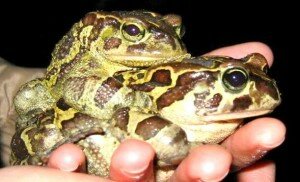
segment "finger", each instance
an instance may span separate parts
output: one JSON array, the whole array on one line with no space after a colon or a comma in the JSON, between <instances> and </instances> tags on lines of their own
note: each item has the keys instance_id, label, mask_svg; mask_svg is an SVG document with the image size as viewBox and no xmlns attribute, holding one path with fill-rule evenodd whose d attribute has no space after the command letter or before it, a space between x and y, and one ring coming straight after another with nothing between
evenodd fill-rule
<instances>
[{"instance_id":1,"label":"finger","mask_svg":"<svg viewBox=\"0 0 300 182\"><path fill-rule=\"evenodd\" d=\"M170 181L174 182L185 181L219 181L223 179L228 173L230 168L232 159L230 153L220 146L216 145L205 145L196 148L192 150L188 157L183 160L176 170L172 177Z\"/></svg>"},{"instance_id":2,"label":"finger","mask_svg":"<svg viewBox=\"0 0 300 182\"><path fill-rule=\"evenodd\" d=\"M237 177L239 182L243 182L262 181L275 181L275 170L276 168L274 163L270 161L269 162L265 162L257 163L251 166L246 168L239 172Z\"/></svg>"},{"instance_id":3,"label":"finger","mask_svg":"<svg viewBox=\"0 0 300 182\"><path fill-rule=\"evenodd\" d=\"M153 163L152 163L155 153L151 145L145 142L137 140L132 139L128 139L123 142L116 150L113 154L110 169L110 178L117 181L153 181L154 178L153 173Z\"/></svg>"},{"instance_id":4,"label":"finger","mask_svg":"<svg viewBox=\"0 0 300 182\"><path fill-rule=\"evenodd\" d=\"M225 140L222 144L224 146L229 150L233 157L233 165L238 169L248 166L265 155L268 151L280 145L284 141L286 129L283 123L276 119L272 118L259 118L247 124L239 129L232 135Z\"/></svg>"},{"instance_id":5,"label":"finger","mask_svg":"<svg viewBox=\"0 0 300 182\"><path fill-rule=\"evenodd\" d=\"M273 62L273 54L271 49L267 45L260 42L251 42L247 43L244 43L226 47L218 49L217 49L206 54L207 55L211 55L230 56L236 58L242 58L249 54L254 53L259 53L263 55L267 59L269 67L270 66L271 66Z\"/></svg>"},{"instance_id":6,"label":"finger","mask_svg":"<svg viewBox=\"0 0 300 182\"><path fill-rule=\"evenodd\" d=\"M109 182L109 180L103 179L100 178L95 176L83 174L81 173L72 173L48 168L32 166L13 166L15 167L10 167L4 168L0 170L1 181L20 182L29 182L27 181L36 182L41 182L39 181L48 182L62 181L65 182Z\"/></svg>"},{"instance_id":7,"label":"finger","mask_svg":"<svg viewBox=\"0 0 300 182\"><path fill-rule=\"evenodd\" d=\"M63 171L69 171L84 172L86 167L85 162L85 156L81 148L73 144L65 144L54 150L50 156L47 166L52 168L59 169Z\"/></svg>"}]
</instances>

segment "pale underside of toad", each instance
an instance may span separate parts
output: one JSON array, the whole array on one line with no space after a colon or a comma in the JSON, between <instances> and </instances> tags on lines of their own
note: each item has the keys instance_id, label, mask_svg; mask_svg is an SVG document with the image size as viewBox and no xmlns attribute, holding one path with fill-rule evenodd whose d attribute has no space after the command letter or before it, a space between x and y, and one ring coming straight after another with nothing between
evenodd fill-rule
<instances>
[{"instance_id":1,"label":"pale underside of toad","mask_svg":"<svg viewBox=\"0 0 300 182\"><path fill-rule=\"evenodd\" d=\"M52 55L52 60L45 77L33 80L22 86L15 98L16 109L19 114L16 131L11 144L12 150L11 161L12 165L45 165L47 158L52 151L62 144L71 142L80 146L86 155L88 165L87 169L89 173L107 177L109 173L109 166L112 153L125 138L133 138L143 140L151 144L155 150L157 155L156 168L157 181L165 181L173 170L188 153L193 146L210 143L219 143L232 133L241 122L242 118L261 115L271 112L280 102L280 96L274 81L266 75L267 63L262 55L254 53L239 60L228 57L210 56L191 58L186 49L181 39L183 34L180 16L174 15L167 15L163 16L156 13L143 11L133 11L131 12L91 12L73 26L57 45Z\"/></svg>"}]
</instances>

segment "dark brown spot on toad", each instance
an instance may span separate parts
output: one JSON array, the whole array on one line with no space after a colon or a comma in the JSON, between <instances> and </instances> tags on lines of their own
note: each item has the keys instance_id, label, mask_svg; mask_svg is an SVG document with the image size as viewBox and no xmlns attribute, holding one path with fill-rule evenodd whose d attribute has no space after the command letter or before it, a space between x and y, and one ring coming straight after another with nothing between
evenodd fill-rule
<instances>
[{"instance_id":1,"label":"dark brown spot on toad","mask_svg":"<svg viewBox=\"0 0 300 182\"><path fill-rule=\"evenodd\" d=\"M98 29L98 31L101 31L104 27L104 18L98 18L95 24L96 26L94 27Z\"/></svg>"},{"instance_id":2,"label":"dark brown spot on toad","mask_svg":"<svg viewBox=\"0 0 300 182\"><path fill-rule=\"evenodd\" d=\"M249 95L245 95L243 96L242 96L238 98L234 99L233 103L233 107L232 107L231 111L241 111L246 109L252 104L252 100L250 96L249 98Z\"/></svg>"},{"instance_id":3,"label":"dark brown spot on toad","mask_svg":"<svg viewBox=\"0 0 300 182\"><path fill-rule=\"evenodd\" d=\"M122 40L118 38L112 37L107 39L106 39L104 44L104 48L103 46L104 50L105 50L107 51L111 49L118 48L119 46L122 42Z\"/></svg>"},{"instance_id":4,"label":"dark brown spot on toad","mask_svg":"<svg viewBox=\"0 0 300 182\"><path fill-rule=\"evenodd\" d=\"M139 135L145 140L147 140L153 137L162 129L166 126L170 124L170 122L157 116L151 116L153 117L147 118L145 119L138 124L136 129L135 133Z\"/></svg>"},{"instance_id":5,"label":"dark brown spot on toad","mask_svg":"<svg viewBox=\"0 0 300 182\"><path fill-rule=\"evenodd\" d=\"M139 84L129 84L129 87L135 90L141 91L148 92L152 91L155 87L160 86L167 86L171 84L171 78L170 71L168 70L158 70L153 73L153 74L150 81L148 82L143 83ZM137 76L141 78L145 77L143 73L139 73ZM128 80L133 82L136 80L132 79L134 80Z\"/></svg>"},{"instance_id":6,"label":"dark brown spot on toad","mask_svg":"<svg viewBox=\"0 0 300 182\"><path fill-rule=\"evenodd\" d=\"M193 89L196 84L202 81L208 82L206 81L211 80L211 75L207 72L189 72L183 74L178 77L176 85L174 88L170 89L165 93L160 96L156 101L158 109L160 110L165 107L170 105L176 101L181 100L182 100L187 93Z\"/></svg>"},{"instance_id":7,"label":"dark brown spot on toad","mask_svg":"<svg viewBox=\"0 0 300 182\"><path fill-rule=\"evenodd\" d=\"M156 101L158 110L160 110L170 105L176 101L181 100L184 98L185 94L189 92L192 89L188 86L183 86L181 87L174 87L174 88L169 90L165 93L160 96Z\"/></svg>"},{"instance_id":8,"label":"dark brown spot on toad","mask_svg":"<svg viewBox=\"0 0 300 182\"><path fill-rule=\"evenodd\" d=\"M96 25L94 26L98 28L99 32L103 30L102 29L106 27L111 27L109 26L113 27L118 30L120 26L120 22L116 19L112 17L107 17L103 18L98 18L97 21Z\"/></svg>"},{"instance_id":9,"label":"dark brown spot on toad","mask_svg":"<svg viewBox=\"0 0 300 182\"><path fill-rule=\"evenodd\" d=\"M116 122L116 126L125 131L127 131L127 126L129 119L129 107L124 107L126 108L121 108L116 111L113 115L113 118Z\"/></svg>"},{"instance_id":10,"label":"dark brown spot on toad","mask_svg":"<svg viewBox=\"0 0 300 182\"><path fill-rule=\"evenodd\" d=\"M83 19L82 22L84 25L94 25L96 21L95 20L97 19L97 15L94 13L87 13Z\"/></svg>"},{"instance_id":11,"label":"dark brown spot on toad","mask_svg":"<svg viewBox=\"0 0 300 182\"><path fill-rule=\"evenodd\" d=\"M105 107L104 106L114 95L123 85L119 81L112 77L109 77L108 79L104 81L100 87L98 89L95 95L94 101L96 102L97 107L101 108Z\"/></svg>"},{"instance_id":12,"label":"dark brown spot on toad","mask_svg":"<svg viewBox=\"0 0 300 182\"><path fill-rule=\"evenodd\" d=\"M150 81L151 82L156 85L160 86L164 86L172 84L171 83L171 77L170 70L158 70L154 72Z\"/></svg>"},{"instance_id":13,"label":"dark brown spot on toad","mask_svg":"<svg viewBox=\"0 0 300 182\"><path fill-rule=\"evenodd\" d=\"M217 110L219 105L222 100L222 95L218 93L214 94L212 98L208 99L207 100L207 96L209 96L209 92L207 91L197 94L196 92L195 97L194 104L196 107L198 112L199 111L202 109L206 109L204 110L208 112L213 112Z\"/></svg>"},{"instance_id":14,"label":"dark brown spot on toad","mask_svg":"<svg viewBox=\"0 0 300 182\"><path fill-rule=\"evenodd\" d=\"M11 143L11 148L12 152L16 157L17 158L20 160L22 160L26 159L29 155L29 154L26 147L25 143L21 137L21 133L25 130L20 130L22 131L17 131L12 138Z\"/></svg>"},{"instance_id":15,"label":"dark brown spot on toad","mask_svg":"<svg viewBox=\"0 0 300 182\"><path fill-rule=\"evenodd\" d=\"M208 104L209 102L209 108L214 108L218 107L220 103L222 100L222 95L218 93L214 95L213 98L209 99Z\"/></svg>"}]
</instances>

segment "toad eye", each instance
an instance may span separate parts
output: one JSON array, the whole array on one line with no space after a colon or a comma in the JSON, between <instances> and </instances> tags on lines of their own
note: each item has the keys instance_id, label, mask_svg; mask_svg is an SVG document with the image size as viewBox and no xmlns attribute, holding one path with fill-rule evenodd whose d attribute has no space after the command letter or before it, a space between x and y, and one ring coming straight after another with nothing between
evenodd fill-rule
<instances>
[{"instance_id":1,"label":"toad eye","mask_svg":"<svg viewBox=\"0 0 300 182\"><path fill-rule=\"evenodd\" d=\"M134 23L124 23L121 28L122 34L125 39L129 41L134 42L141 40L145 35L145 28L142 26L138 24Z\"/></svg>"},{"instance_id":2,"label":"toad eye","mask_svg":"<svg viewBox=\"0 0 300 182\"><path fill-rule=\"evenodd\" d=\"M222 81L224 85L228 90L236 92L240 91L245 88L246 84L247 86L248 78L248 72L241 68L231 68L227 70L226 70L223 75L222 77Z\"/></svg>"}]
</instances>

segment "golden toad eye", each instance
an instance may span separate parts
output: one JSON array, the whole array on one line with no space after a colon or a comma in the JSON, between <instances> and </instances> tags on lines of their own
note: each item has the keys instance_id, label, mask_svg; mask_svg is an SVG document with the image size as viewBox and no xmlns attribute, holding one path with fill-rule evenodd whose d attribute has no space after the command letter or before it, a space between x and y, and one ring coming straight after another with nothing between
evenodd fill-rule
<instances>
[{"instance_id":1,"label":"golden toad eye","mask_svg":"<svg viewBox=\"0 0 300 182\"><path fill-rule=\"evenodd\" d=\"M248 74L244 69L240 68L231 68L227 70L226 70L223 75L222 77L222 81L224 85L228 90L236 92L240 91L245 88L246 84L247 86L248 78Z\"/></svg>"},{"instance_id":2,"label":"golden toad eye","mask_svg":"<svg viewBox=\"0 0 300 182\"><path fill-rule=\"evenodd\" d=\"M129 41L134 42L141 40L145 35L145 31L144 27L138 24L134 23L124 23L121 28L122 29L122 33L123 37Z\"/></svg>"}]
</instances>

